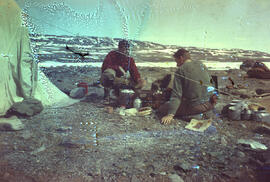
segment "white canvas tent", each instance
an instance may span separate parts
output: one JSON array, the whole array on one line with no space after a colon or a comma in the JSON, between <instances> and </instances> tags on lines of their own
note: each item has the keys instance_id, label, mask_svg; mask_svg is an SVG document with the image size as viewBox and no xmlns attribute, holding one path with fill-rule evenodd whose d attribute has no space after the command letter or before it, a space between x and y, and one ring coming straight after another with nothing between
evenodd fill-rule
<instances>
[{"instance_id":1,"label":"white canvas tent","mask_svg":"<svg viewBox=\"0 0 270 182\"><path fill-rule=\"evenodd\" d=\"M0 116L4 115L14 102L19 102L28 97L33 97L41 101L44 106L54 106L56 107L69 105L78 102L71 99L63 93L54 85L46 77L38 68L38 67L32 56L32 52L30 46L30 41L27 28L23 24L21 10L14 0L0 0L0 72Z\"/></svg>"}]
</instances>

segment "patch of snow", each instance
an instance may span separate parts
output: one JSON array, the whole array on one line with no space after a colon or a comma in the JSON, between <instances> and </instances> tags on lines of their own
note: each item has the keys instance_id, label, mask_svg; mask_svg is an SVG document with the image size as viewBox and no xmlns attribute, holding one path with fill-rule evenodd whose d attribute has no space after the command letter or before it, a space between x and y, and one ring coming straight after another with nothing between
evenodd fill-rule
<instances>
[{"instance_id":1,"label":"patch of snow","mask_svg":"<svg viewBox=\"0 0 270 182\"><path fill-rule=\"evenodd\" d=\"M227 63L215 61L205 61L204 63L208 68L210 70L222 70L235 69L239 69L239 68L242 63L243 62L225 62ZM102 66L102 62L80 63L62 63L50 61L45 61L47 62L43 62L39 63L39 66L42 67L48 67L67 66L87 66L100 67ZM157 62L159 63L151 62L145 62L143 63L136 63L137 67L161 67L165 68L176 67L176 63L174 62ZM270 66L270 62L264 62L265 65L269 67Z\"/></svg>"}]
</instances>

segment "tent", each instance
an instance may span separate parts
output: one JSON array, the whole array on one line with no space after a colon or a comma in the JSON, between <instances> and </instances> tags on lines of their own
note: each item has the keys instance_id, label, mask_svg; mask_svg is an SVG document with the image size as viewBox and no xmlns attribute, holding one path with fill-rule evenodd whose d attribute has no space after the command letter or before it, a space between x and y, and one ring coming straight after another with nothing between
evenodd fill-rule
<instances>
[{"instance_id":1,"label":"tent","mask_svg":"<svg viewBox=\"0 0 270 182\"><path fill-rule=\"evenodd\" d=\"M38 68L38 64L34 60L32 51L30 45L30 41L28 31L22 19L22 12L21 10L14 0L0 0L0 76L0 116L3 116L12 105L13 103L22 101L26 98L33 97L41 101L44 106L53 106L58 107L70 105L76 102L63 93L54 85L48 79Z\"/></svg>"}]
</instances>

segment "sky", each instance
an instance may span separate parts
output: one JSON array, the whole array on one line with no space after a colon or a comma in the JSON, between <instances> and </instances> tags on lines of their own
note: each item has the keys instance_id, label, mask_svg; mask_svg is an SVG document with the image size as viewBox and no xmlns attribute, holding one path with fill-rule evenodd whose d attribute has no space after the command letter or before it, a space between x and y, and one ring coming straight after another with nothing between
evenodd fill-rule
<instances>
[{"instance_id":1,"label":"sky","mask_svg":"<svg viewBox=\"0 0 270 182\"><path fill-rule=\"evenodd\" d=\"M165 0L64 0L41 0L37 1L29 0L16 0L22 9L29 15L31 22L31 31L37 33L59 35L79 35L133 39L145 41L151 41L163 44L185 46L192 46L210 48L237 48L251 50L257 50L270 53L270 13L270 0Z\"/></svg>"}]
</instances>

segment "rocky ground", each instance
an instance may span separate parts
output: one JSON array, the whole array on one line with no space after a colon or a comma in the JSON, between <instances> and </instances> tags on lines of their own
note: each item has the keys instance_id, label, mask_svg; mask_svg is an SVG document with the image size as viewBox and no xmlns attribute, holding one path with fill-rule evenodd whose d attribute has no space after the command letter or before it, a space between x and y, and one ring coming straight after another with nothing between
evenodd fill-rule
<instances>
[{"instance_id":1,"label":"rocky ground","mask_svg":"<svg viewBox=\"0 0 270 182\"><path fill-rule=\"evenodd\" d=\"M216 108L213 126L202 133L185 129L187 123L177 118L170 126L161 125L159 120L154 113L148 116L141 117L137 116L121 116L115 112L111 114L107 113L102 102L102 89L94 87L89 87L89 94L80 102L68 107L54 109L46 107L40 114L27 118L21 118L26 127L22 130L15 132L0 131L0 181L21 181L25 182L66 181L117 181L121 182L128 181L134 182L151 181L159 182L194 181L267 181L270 177L270 150L253 149L248 145L237 144L239 139L252 139L270 148L270 130L255 130L262 125L269 125L270 122L240 121L231 121L220 114L223 107L234 99L247 100L260 103L266 106L270 104L269 97L256 97L255 88L270 88L270 80L263 80L246 78L246 72L241 70L230 70L228 71L210 71L210 75L216 75L221 78L220 87L230 83L227 78L231 77L235 84L235 88L222 88L225 94L220 93L219 102ZM67 93L80 82L95 83L99 77L99 68L83 67L64 67L60 68L43 68L44 72L58 88ZM139 68L140 72L148 82L146 88L150 88L150 83L154 80L174 71L174 68Z\"/></svg>"}]
</instances>

